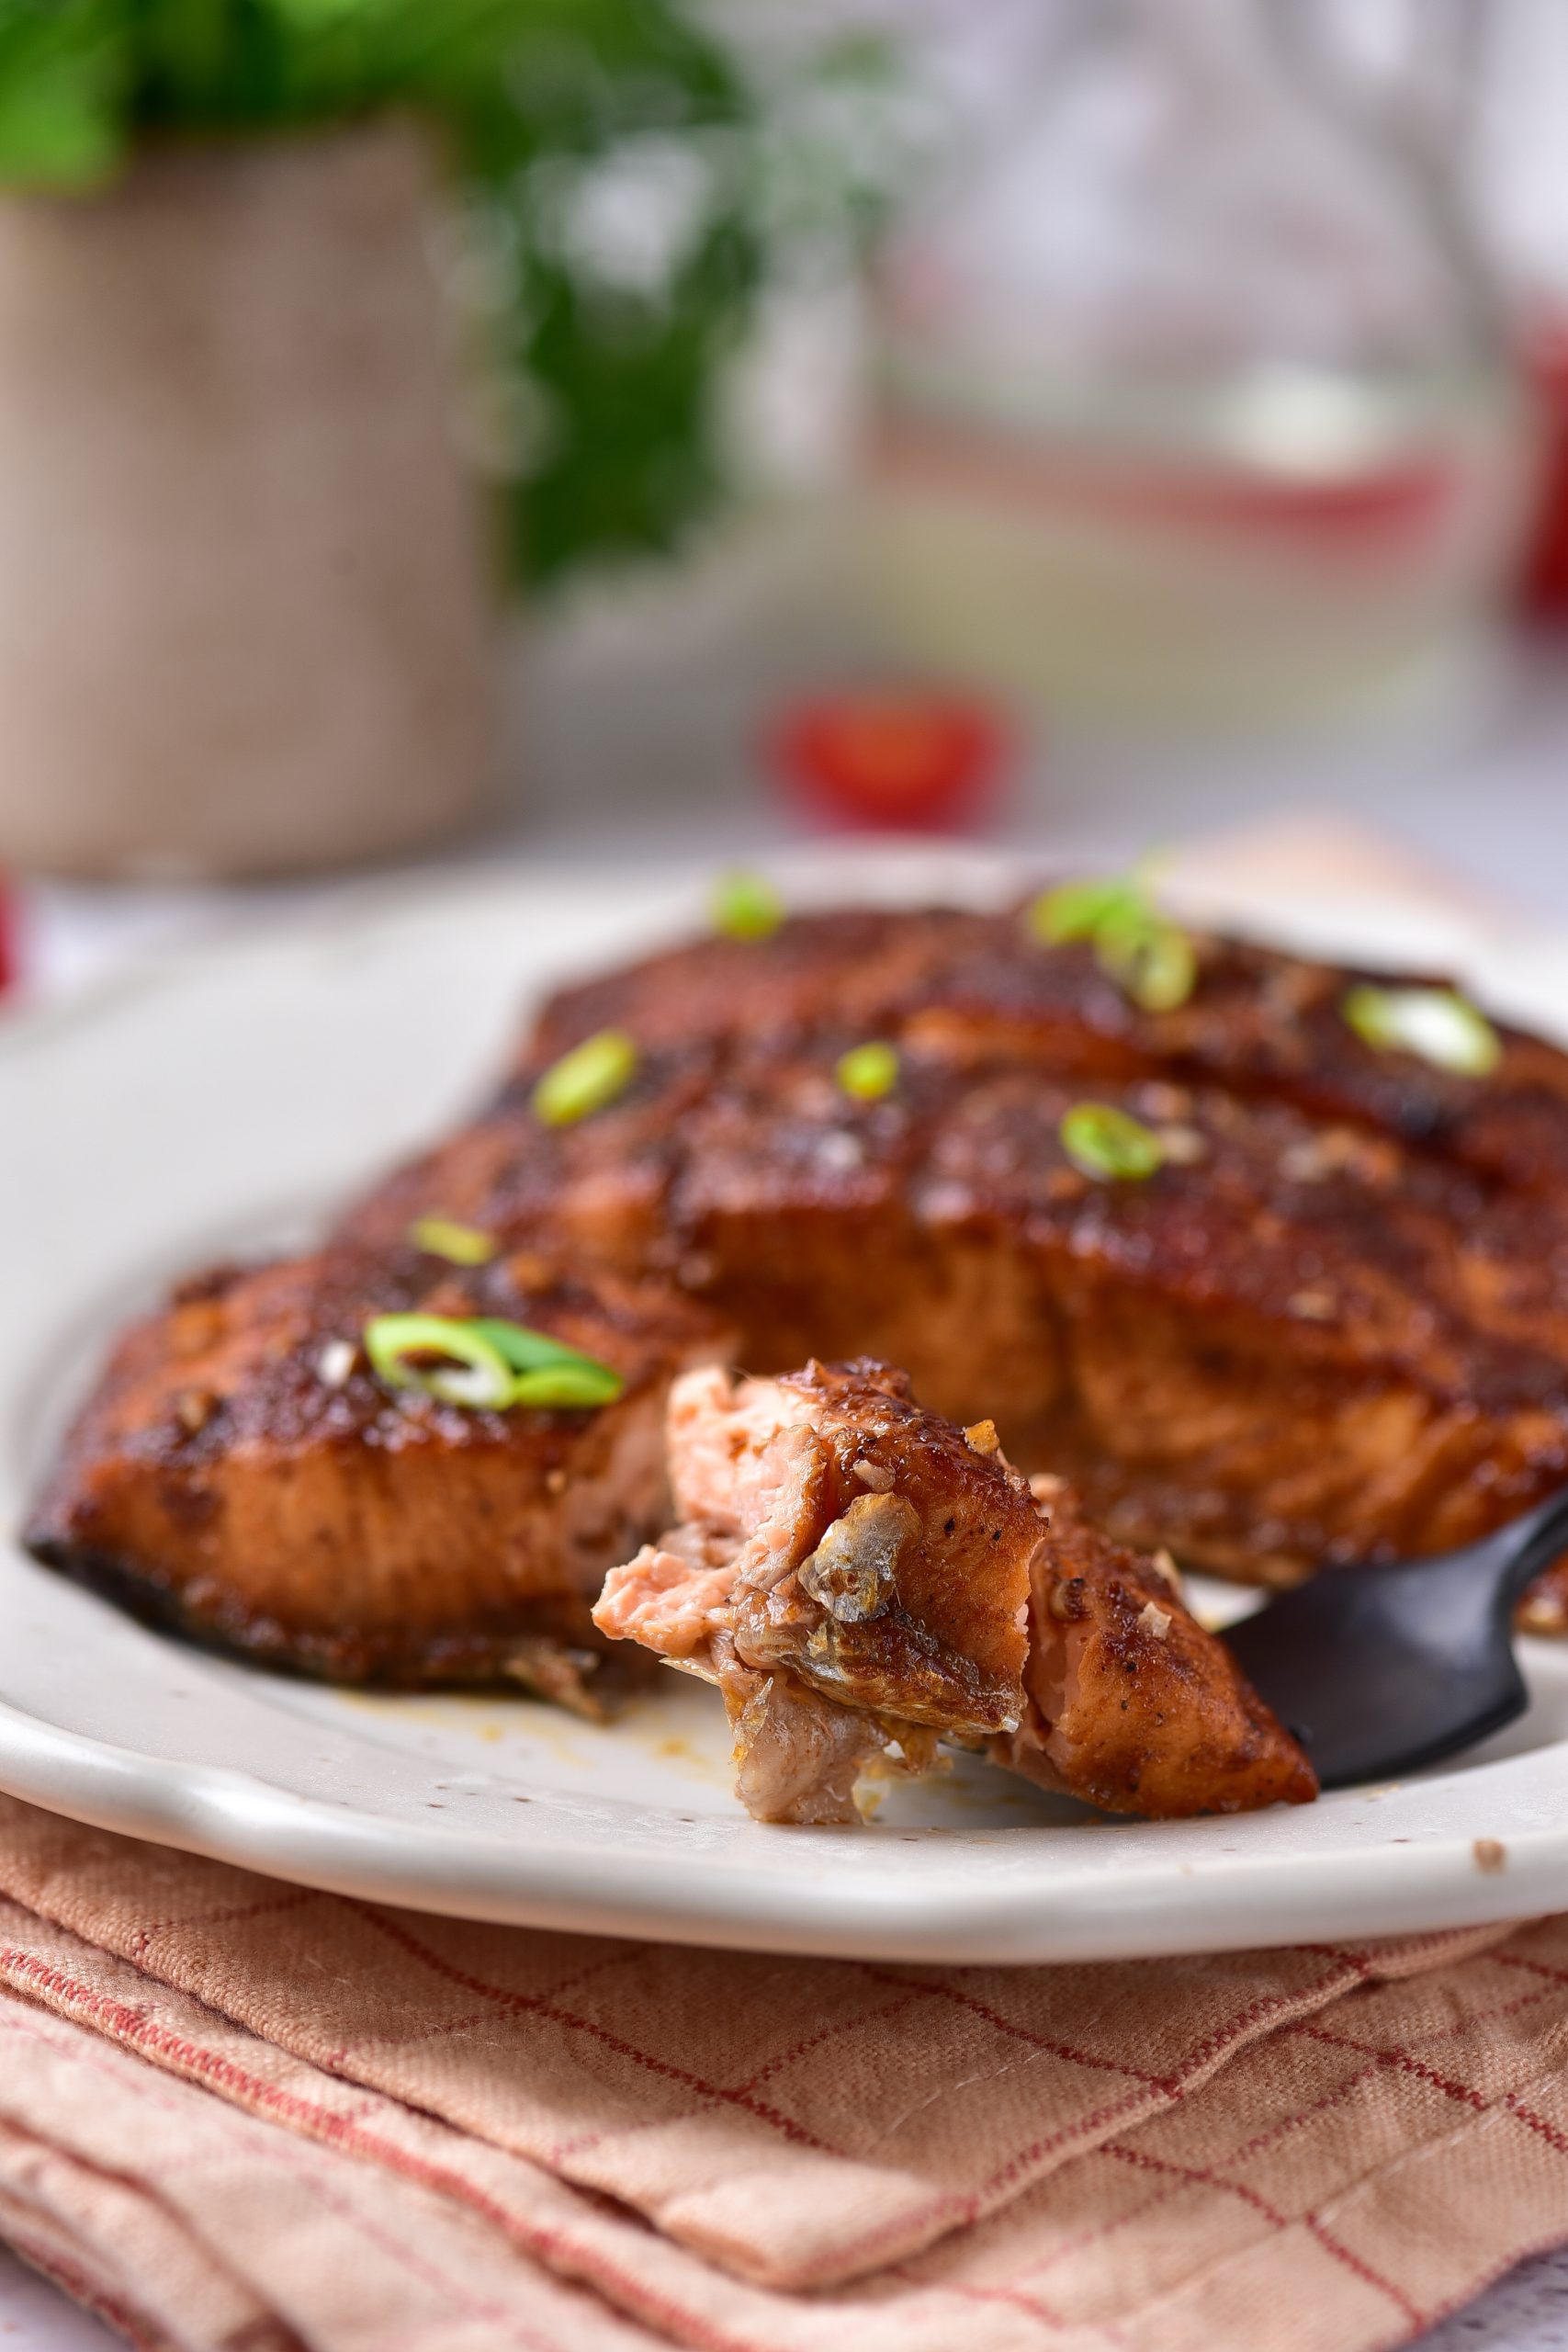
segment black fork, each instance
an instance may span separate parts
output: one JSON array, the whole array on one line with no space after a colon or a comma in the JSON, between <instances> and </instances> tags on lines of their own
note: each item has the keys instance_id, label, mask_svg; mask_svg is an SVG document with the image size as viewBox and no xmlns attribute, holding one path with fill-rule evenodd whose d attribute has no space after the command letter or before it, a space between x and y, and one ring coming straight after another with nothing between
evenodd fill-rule
<instances>
[{"instance_id":1,"label":"black fork","mask_svg":"<svg viewBox=\"0 0 1568 2352\"><path fill-rule=\"evenodd\" d=\"M1224 1638L1261 1696L1302 1742L1326 1789L1397 1777L1428 1767L1500 1730L1524 1712L1529 1696L1513 1651L1513 1610L1529 1583L1568 1546L1568 1493L1564 1491L1476 1544L1423 1560L1329 1568L1224 1632Z\"/></svg>"}]
</instances>

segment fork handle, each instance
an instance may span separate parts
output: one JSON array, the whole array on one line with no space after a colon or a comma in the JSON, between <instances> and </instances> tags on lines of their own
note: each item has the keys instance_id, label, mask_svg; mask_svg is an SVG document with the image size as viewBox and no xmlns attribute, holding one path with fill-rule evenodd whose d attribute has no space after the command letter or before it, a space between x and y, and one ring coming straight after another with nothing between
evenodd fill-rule
<instances>
[{"instance_id":1,"label":"fork handle","mask_svg":"<svg viewBox=\"0 0 1568 2352\"><path fill-rule=\"evenodd\" d=\"M1498 1601L1510 1610L1539 1574L1568 1549L1568 1491L1566 1487L1498 1531L1484 1547L1487 1564L1496 1576Z\"/></svg>"}]
</instances>

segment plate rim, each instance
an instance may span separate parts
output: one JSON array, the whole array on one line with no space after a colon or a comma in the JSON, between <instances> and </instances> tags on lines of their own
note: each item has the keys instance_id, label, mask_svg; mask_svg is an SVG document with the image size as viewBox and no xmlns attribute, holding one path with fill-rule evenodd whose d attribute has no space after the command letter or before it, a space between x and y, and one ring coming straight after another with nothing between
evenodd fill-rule
<instances>
[{"instance_id":1,"label":"plate rim","mask_svg":"<svg viewBox=\"0 0 1568 2352\"><path fill-rule=\"evenodd\" d=\"M1224 1854L1140 1865L1135 1872L1057 1871L1049 1888L1016 1872L987 1880L955 1928L936 1917L919 1878L769 1871L767 1841L850 1835L746 1826L751 1850L706 1860L694 1849L681 1894L670 1895L671 1855L485 1840L453 1825L408 1824L276 1786L236 1768L146 1754L59 1724L0 1700L0 1791L73 1819L301 1883L452 1916L733 1948L923 1962L974 1962L979 1938L992 1959L1029 1963L1145 1956L1433 1931L1506 1920L1568 1901L1568 1826L1500 1825L1506 1867L1483 1867L1471 1833L1319 1853ZM0 1022L0 1077L16 1051L45 1050L121 1012L143 1019L161 996L196 985L214 968L338 953L349 939L571 886L614 896L626 884L674 903L693 891L701 870L683 858L657 869L610 869L578 862L357 881L306 909L262 911L222 936L193 938L83 985L60 1001L9 1008ZM1004 851L886 850L870 854L881 876L928 885L997 889L1029 871L1029 860ZM1568 1785L1568 1738L1496 1766L1546 1785ZM769 856L769 870L823 871L821 852ZM1389 1923L1369 1928L1369 1905ZM844 856L828 852L841 880Z\"/></svg>"}]
</instances>

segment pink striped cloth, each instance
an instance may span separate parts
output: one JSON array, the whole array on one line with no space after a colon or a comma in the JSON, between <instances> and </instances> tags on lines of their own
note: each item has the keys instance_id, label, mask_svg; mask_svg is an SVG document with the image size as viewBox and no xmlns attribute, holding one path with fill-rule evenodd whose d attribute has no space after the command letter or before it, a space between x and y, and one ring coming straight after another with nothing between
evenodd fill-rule
<instances>
[{"instance_id":1,"label":"pink striped cloth","mask_svg":"<svg viewBox=\"0 0 1568 2352\"><path fill-rule=\"evenodd\" d=\"M1405 2341L1528 2251L1568 2237L1568 1919L1356 1948L1327 1945L1175 1962L1028 1970L886 1966L712 1953L450 1922L325 1895L73 1825L0 1798L0 2234L142 2346L338 2352L616 2352L666 2342L727 2352L1360 2352Z\"/></svg>"}]
</instances>

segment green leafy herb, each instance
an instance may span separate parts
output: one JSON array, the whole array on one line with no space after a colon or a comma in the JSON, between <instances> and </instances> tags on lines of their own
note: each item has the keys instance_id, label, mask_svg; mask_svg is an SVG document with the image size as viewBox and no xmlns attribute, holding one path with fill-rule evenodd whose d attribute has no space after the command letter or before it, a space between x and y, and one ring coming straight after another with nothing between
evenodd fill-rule
<instances>
[{"instance_id":1,"label":"green leafy herb","mask_svg":"<svg viewBox=\"0 0 1568 2352\"><path fill-rule=\"evenodd\" d=\"M607 1029L597 1033L563 1056L540 1077L532 1092L533 1110L545 1125L556 1126L573 1124L613 1102L630 1083L639 1063L636 1041L624 1030Z\"/></svg>"},{"instance_id":2,"label":"green leafy herb","mask_svg":"<svg viewBox=\"0 0 1568 2352\"><path fill-rule=\"evenodd\" d=\"M1117 1107L1084 1102L1072 1107L1060 1122L1059 1137L1066 1155L1081 1171L1100 1181L1144 1181L1155 1174L1164 1163L1167 1155L1157 1135Z\"/></svg>"},{"instance_id":3,"label":"green leafy herb","mask_svg":"<svg viewBox=\"0 0 1568 2352\"><path fill-rule=\"evenodd\" d=\"M713 927L723 935L741 941L760 940L773 935L784 922L784 909L781 896L762 876L736 870L721 876L715 888L713 899Z\"/></svg>"},{"instance_id":4,"label":"green leafy herb","mask_svg":"<svg viewBox=\"0 0 1568 2352\"><path fill-rule=\"evenodd\" d=\"M900 1061L897 1048L889 1043L873 1040L852 1048L841 1056L834 1068L837 1083L842 1091L855 1099L872 1102L890 1094L899 1080Z\"/></svg>"},{"instance_id":5,"label":"green leafy herb","mask_svg":"<svg viewBox=\"0 0 1568 2352\"><path fill-rule=\"evenodd\" d=\"M444 1401L475 1409L507 1410L514 1407L563 1409L592 1408L615 1402L624 1391L624 1379L609 1366L545 1334L501 1318L459 1318L408 1313L374 1317L365 1328L365 1345L374 1372L389 1387L421 1390Z\"/></svg>"},{"instance_id":6,"label":"green leafy herb","mask_svg":"<svg viewBox=\"0 0 1568 2352\"><path fill-rule=\"evenodd\" d=\"M1068 883L1039 896L1029 909L1026 920L1032 935L1043 944L1054 945L1084 939L1092 943L1100 967L1140 1009L1154 1012L1174 1010L1189 999L1197 981L1197 957L1190 936L1156 907L1150 891L1147 860L1123 876Z\"/></svg>"},{"instance_id":7,"label":"green leafy herb","mask_svg":"<svg viewBox=\"0 0 1568 2352\"><path fill-rule=\"evenodd\" d=\"M1340 1006L1346 1022L1365 1043L1378 1050L1403 1050L1455 1074L1479 1077L1490 1074L1501 1061L1502 1046L1497 1032L1481 1012L1455 990L1439 987L1383 988L1363 983L1348 990Z\"/></svg>"},{"instance_id":8,"label":"green leafy herb","mask_svg":"<svg viewBox=\"0 0 1568 2352\"><path fill-rule=\"evenodd\" d=\"M487 1262L496 1256L499 1245L488 1235L479 1229L436 1216L428 1216L416 1220L409 1230L409 1239L417 1249L461 1266L476 1266Z\"/></svg>"}]
</instances>

